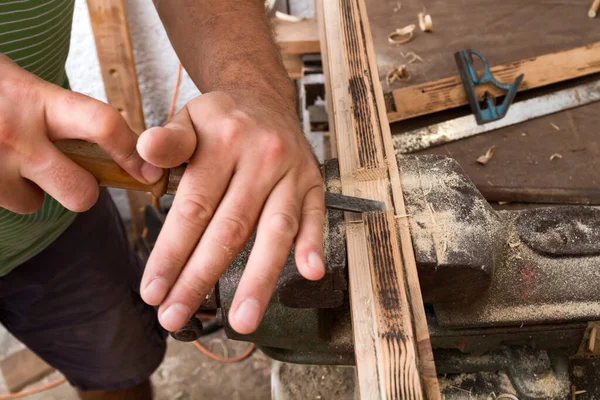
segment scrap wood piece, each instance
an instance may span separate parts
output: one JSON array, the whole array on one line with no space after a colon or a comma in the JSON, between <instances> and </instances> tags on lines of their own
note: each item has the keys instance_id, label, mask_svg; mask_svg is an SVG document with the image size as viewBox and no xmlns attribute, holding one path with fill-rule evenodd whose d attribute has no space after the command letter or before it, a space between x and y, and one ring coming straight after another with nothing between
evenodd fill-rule
<instances>
[{"instance_id":1,"label":"scrap wood piece","mask_svg":"<svg viewBox=\"0 0 600 400\"><path fill-rule=\"evenodd\" d=\"M490 68L493 75L501 82L513 82L518 75L525 74L524 79L520 86L519 91L527 90L559 82L600 72L600 42L596 42L589 45L530 58ZM390 123L469 104L467 99L460 77L457 75L443 79L393 90L392 94L395 110L387 114ZM478 85L475 91L480 97L486 90L496 97L505 93L493 85ZM452 55L448 54L449 60Z\"/></svg>"},{"instance_id":2,"label":"scrap wood piece","mask_svg":"<svg viewBox=\"0 0 600 400\"><path fill-rule=\"evenodd\" d=\"M275 19L272 21L274 29L276 42L279 47L282 54L295 54L297 55L313 53L318 53L321 51L317 23L315 19L305 19L294 22L287 20Z\"/></svg>"},{"instance_id":3,"label":"scrap wood piece","mask_svg":"<svg viewBox=\"0 0 600 400\"><path fill-rule=\"evenodd\" d=\"M386 202L388 212L364 215L362 220L346 213L348 261L352 318L355 347L360 395L365 399L401 398L408 399L441 399L435 368L407 219L395 219L393 214L406 215L399 173L385 111L385 106L367 14L365 0L324 0L319 2L322 9L319 13L324 21L328 55L322 58L325 70L329 69L333 121L335 125L342 189L342 194L357 195ZM381 293L394 293L395 304L386 303Z\"/></svg>"},{"instance_id":4,"label":"scrap wood piece","mask_svg":"<svg viewBox=\"0 0 600 400\"><path fill-rule=\"evenodd\" d=\"M26 386L39 380L53 372L55 369L49 365L30 349L26 348L11 355L0 362L0 369L4 377L7 388L11 394L20 391Z\"/></svg>"}]
</instances>

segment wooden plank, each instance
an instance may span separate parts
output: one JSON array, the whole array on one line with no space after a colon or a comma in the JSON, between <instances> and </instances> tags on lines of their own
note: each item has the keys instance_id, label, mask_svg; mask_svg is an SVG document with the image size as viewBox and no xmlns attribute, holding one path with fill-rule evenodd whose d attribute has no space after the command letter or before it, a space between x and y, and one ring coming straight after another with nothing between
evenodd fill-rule
<instances>
[{"instance_id":1,"label":"wooden plank","mask_svg":"<svg viewBox=\"0 0 600 400\"><path fill-rule=\"evenodd\" d=\"M126 16L126 10L124 0L87 0L88 8L106 94L108 103L121 113L133 131L139 134L146 129L133 52L130 34ZM131 219L137 236L141 234L144 227L144 209L146 205L151 204L151 194L127 190L127 195L131 212Z\"/></svg>"},{"instance_id":2,"label":"wooden plank","mask_svg":"<svg viewBox=\"0 0 600 400\"><path fill-rule=\"evenodd\" d=\"M397 224L394 215L405 213L398 167L396 162L379 79L364 0L334 0L320 2L328 46L323 66L329 69L333 119L335 127L343 193L384 201L389 211L364 215L362 220L354 215L346 213L350 295L360 394L364 399L393 398L419 399L425 397L438 400L440 396L431 350L410 235L407 224Z\"/></svg>"},{"instance_id":3,"label":"wooden plank","mask_svg":"<svg viewBox=\"0 0 600 400\"><path fill-rule=\"evenodd\" d=\"M49 365L30 349L26 348L11 355L0 362L0 367L7 387L10 393L14 393L22 390L25 386L38 381L55 370L52 366Z\"/></svg>"},{"instance_id":4,"label":"wooden plank","mask_svg":"<svg viewBox=\"0 0 600 400\"><path fill-rule=\"evenodd\" d=\"M330 146L330 152L329 156L332 158L337 158L337 146L335 128L335 124L333 118L333 105L331 95L331 83L329 75L329 68L325 65L327 61L322 61L323 71L325 78L325 96L326 108L328 119ZM322 60L328 60L328 45L324 21L322 13L323 11L322 0L315 0L314 5L315 12L317 19L317 24Z\"/></svg>"},{"instance_id":5,"label":"wooden plank","mask_svg":"<svg viewBox=\"0 0 600 400\"><path fill-rule=\"evenodd\" d=\"M525 77L518 91L523 91L572 79L600 72L600 42L596 42L589 45L500 65L490 68L493 75L500 81L504 83L512 83L518 75L524 73ZM468 104L468 101L460 77L456 75L451 77L398 89L392 91L396 111L388 113L390 123ZM487 91L497 97L506 93L489 84L476 87L476 92L480 97Z\"/></svg>"},{"instance_id":6,"label":"wooden plank","mask_svg":"<svg viewBox=\"0 0 600 400\"><path fill-rule=\"evenodd\" d=\"M275 32L275 38L282 54L294 54L298 55L310 53L319 53L320 49L319 34L316 19L306 19L296 22L292 22L274 19L273 24Z\"/></svg>"},{"instance_id":7,"label":"wooden plank","mask_svg":"<svg viewBox=\"0 0 600 400\"><path fill-rule=\"evenodd\" d=\"M285 68L288 74L291 79L299 79L302 77L303 65L302 55L290 54L282 54L282 60Z\"/></svg>"}]
</instances>

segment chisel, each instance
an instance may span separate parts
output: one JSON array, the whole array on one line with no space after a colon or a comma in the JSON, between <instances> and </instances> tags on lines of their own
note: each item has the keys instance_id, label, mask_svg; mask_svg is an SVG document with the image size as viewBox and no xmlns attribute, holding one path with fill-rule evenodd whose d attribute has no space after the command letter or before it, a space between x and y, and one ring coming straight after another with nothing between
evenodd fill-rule
<instances>
[{"instance_id":1,"label":"chisel","mask_svg":"<svg viewBox=\"0 0 600 400\"><path fill-rule=\"evenodd\" d=\"M185 170L185 165L165 170L163 177L153 185L148 185L140 182L126 172L107 155L98 145L79 140L63 140L55 143L61 151L76 163L91 173L101 186L149 192L158 197L168 194L175 194L178 186ZM386 210L384 202L330 193L325 193L326 208L359 213L365 212Z\"/></svg>"}]
</instances>

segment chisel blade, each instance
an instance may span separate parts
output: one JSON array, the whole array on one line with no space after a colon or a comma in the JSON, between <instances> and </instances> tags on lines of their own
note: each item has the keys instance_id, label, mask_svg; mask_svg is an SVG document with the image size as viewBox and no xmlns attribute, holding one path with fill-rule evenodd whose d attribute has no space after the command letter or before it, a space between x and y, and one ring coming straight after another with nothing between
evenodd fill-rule
<instances>
[{"instance_id":1,"label":"chisel blade","mask_svg":"<svg viewBox=\"0 0 600 400\"><path fill-rule=\"evenodd\" d=\"M355 212L359 213L375 211L381 211L385 210L385 203L379 201L336 194L325 192L325 202L326 208L343 211Z\"/></svg>"}]
</instances>

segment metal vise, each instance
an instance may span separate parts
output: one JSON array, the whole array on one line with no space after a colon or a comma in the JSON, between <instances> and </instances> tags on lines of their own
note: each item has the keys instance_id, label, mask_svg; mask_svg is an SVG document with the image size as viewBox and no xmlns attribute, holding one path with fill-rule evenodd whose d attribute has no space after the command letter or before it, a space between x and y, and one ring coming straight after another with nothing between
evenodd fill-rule
<instances>
[{"instance_id":1,"label":"metal vise","mask_svg":"<svg viewBox=\"0 0 600 400\"><path fill-rule=\"evenodd\" d=\"M412 239L438 373L505 370L524 399L553 397L538 387L535 379L524 379L530 375L540 376L538 367L535 374L522 370L513 359L527 355L547 366L560 391L568 390L567 357L577 352L588 331L588 321L600 320L600 209L581 206L543 207L495 211L477 190L458 164L451 158L427 155L398 157ZM219 281L216 306L220 307L227 334L232 339L255 342L270 357L289 362L327 364L354 364L354 347L348 293L344 220L341 212L328 211L325 250L327 274L323 280L315 282L306 281L298 273L291 253L262 322L256 331L249 335L241 335L231 329L227 321L227 315L252 245L252 240ZM339 174L336 160L331 160L324 165L324 178L329 192L339 188ZM529 354L542 351L544 357Z\"/></svg>"}]
</instances>

